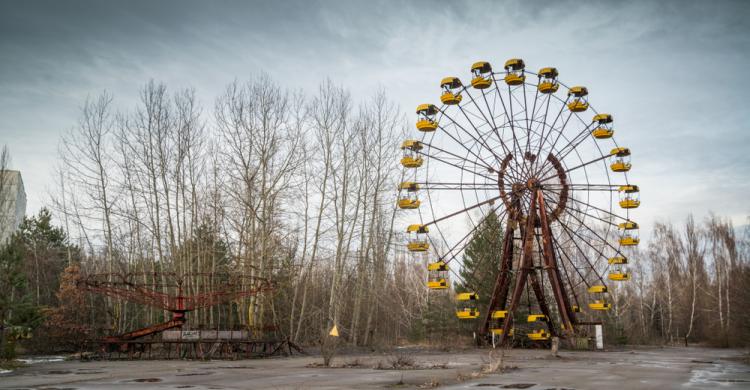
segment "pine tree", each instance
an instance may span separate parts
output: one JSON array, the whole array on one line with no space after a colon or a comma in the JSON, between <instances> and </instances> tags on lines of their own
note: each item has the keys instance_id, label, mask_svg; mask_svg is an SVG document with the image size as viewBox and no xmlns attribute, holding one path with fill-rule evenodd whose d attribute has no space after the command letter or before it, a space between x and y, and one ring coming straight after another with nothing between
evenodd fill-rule
<instances>
[{"instance_id":1,"label":"pine tree","mask_svg":"<svg viewBox=\"0 0 750 390\"><path fill-rule=\"evenodd\" d=\"M488 306L493 290L495 281L499 272L502 256L503 234L503 228L497 215L493 212L485 216L474 233L464 252L463 259L463 267L458 271L464 283L455 283L456 292L478 292L480 310Z\"/></svg>"},{"instance_id":2,"label":"pine tree","mask_svg":"<svg viewBox=\"0 0 750 390\"><path fill-rule=\"evenodd\" d=\"M15 353L15 344L18 339L28 337L32 329L39 325L42 319L36 306L32 302L33 298L27 287L27 280L24 270L24 246L19 234L14 234L8 243L0 247L0 360L14 359Z\"/></svg>"}]
</instances>

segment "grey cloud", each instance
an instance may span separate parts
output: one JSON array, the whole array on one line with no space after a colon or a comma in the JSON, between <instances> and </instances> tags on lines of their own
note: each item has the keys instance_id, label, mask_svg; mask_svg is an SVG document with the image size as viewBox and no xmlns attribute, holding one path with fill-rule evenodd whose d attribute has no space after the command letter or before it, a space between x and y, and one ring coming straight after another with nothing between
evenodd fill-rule
<instances>
[{"instance_id":1,"label":"grey cloud","mask_svg":"<svg viewBox=\"0 0 750 390\"><path fill-rule=\"evenodd\" d=\"M510 1L502 2L456 1L379 2L327 1L241 2L237 1L0 1L0 143L8 143L28 186L30 212L43 204L59 132L73 126L84 98L107 88L124 110L132 107L140 85L152 78L165 82L173 89L193 85L208 108L225 83L265 71L285 86L312 91L325 76L351 89L355 97L363 97L382 86L404 111L411 112L416 104L437 98L437 81L448 73L466 77L470 64L479 59L499 63L510 57L522 56L531 67L558 66L563 82L589 85L595 108L615 114L618 141L633 148L635 166L631 179L643 184L644 206L638 213L646 222L662 215L677 220L687 211L723 213L714 199L722 199L722 208L734 216L747 214L742 191L726 183L748 183L750 169L748 124L750 113L743 98L750 82L745 75L750 64L750 2L661 1L657 2ZM683 194L678 189L689 184L689 193Z\"/></svg>"}]
</instances>

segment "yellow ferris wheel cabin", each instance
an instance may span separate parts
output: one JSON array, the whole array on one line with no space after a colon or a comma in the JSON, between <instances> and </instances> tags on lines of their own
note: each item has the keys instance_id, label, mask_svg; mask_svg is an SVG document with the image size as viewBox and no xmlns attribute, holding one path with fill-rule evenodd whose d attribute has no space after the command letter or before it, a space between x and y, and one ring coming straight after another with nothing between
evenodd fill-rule
<instances>
[{"instance_id":1,"label":"yellow ferris wheel cabin","mask_svg":"<svg viewBox=\"0 0 750 390\"><path fill-rule=\"evenodd\" d=\"M602 113L594 116L592 121L598 125L592 132L593 137L597 139L607 139L613 137L614 131L612 124L613 122L613 118L611 114Z\"/></svg>"},{"instance_id":2,"label":"yellow ferris wheel cabin","mask_svg":"<svg viewBox=\"0 0 750 390\"><path fill-rule=\"evenodd\" d=\"M422 104L417 107L416 111L418 118L416 126L419 131L426 132L431 132L436 130L438 125L436 120L436 116L438 112L437 107L431 104Z\"/></svg>"},{"instance_id":3,"label":"yellow ferris wheel cabin","mask_svg":"<svg viewBox=\"0 0 750 390\"><path fill-rule=\"evenodd\" d=\"M442 89L443 89L443 93L440 98L442 103L448 105L454 105L458 104L462 101L462 97L460 93L463 87L463 85L460 80L456 77L449 76L442 79L440 84Z\"/></svg>"},{"instance_id":4,"label":"yellow ferris wheel cabin","mask_svg":"<svg viewBox=\"0 0 750 390\"><path fill-rule=\"evenodd\" d=\"M510 86L514 86L519 85L524 83L525 79L524 71L525 67L524 61L518 58L514 58L506 61L504 67L506 71L506 75L504 79L506 83Z\"/></svg>"},{"instance_id":5,"label":"yellow ferris wheel cabin","mask_svg":"<svg viewBox=\"0 0 750 390\"><path fill-rule=\"evenodd\" d=\"M479 89L486 89L492 85L492 68L489 62L484 61L480 61L473 64L471 70L473 77L471 83L474 88Z\"/></svg>"},{"instance_id":6,"label":"yellow ferris wheel cabin","mask_svg":"<svg viewBox=\"0 0 750 390\"><path fill-rule=\"evenodd\" d=\"M539 77L538 92L545 94L553 93L557 91L559 87L559 84L557 79L558 75L557 69L553 67L547 67L540 69L538 73Z\"/></svg>"},{"instance_id":7,"label":"yellow ferris wheel cabin","mask_svg":"<svg viewBox=\"0 0 750 390\"><path fill-rule=\"evenodd\" d=\"M625 185L619 187L620 197L619 203L620 207L626 209L630 209L639 207L640 203L639 194L639 187L636 185Z\"/></svg>"},{"instance_id":8,"label":"yellow ferris wheel cabin","mask_svg":"<svg viewBox=\"0 0 750 390\"><path fill-rule=\"evenodd\" d=\"M587 110L589 106L586 96L588 95L588 91L586 87L582 86L575 86L570 88L568 94L569 97L573 96L573 100L568 103L567 108L572 112L582 112Z\"/></svg>"},{"instance_id":9,"label":"yellow ferris wheel cabin","mask_svg":"<svg viewBox=\"0 0 750 390\"><path fill-rule=\"evenodd\" d=\"M623 147L618 147L611 150L610 155L613 155L613 160L610 166L613 172L626 172L630 170L632 166L630 162L630 158L631 154L629 148Z\"/></svg>"}]
</instances>

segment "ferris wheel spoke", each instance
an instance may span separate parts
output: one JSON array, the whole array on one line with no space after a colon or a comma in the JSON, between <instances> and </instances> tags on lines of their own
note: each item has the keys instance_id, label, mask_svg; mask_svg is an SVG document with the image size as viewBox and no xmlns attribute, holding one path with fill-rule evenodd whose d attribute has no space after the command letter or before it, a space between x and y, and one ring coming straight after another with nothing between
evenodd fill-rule
<instances>
[{"instance_id":1,"label":"ferris wheel spoke","mask_svg":"<svg viewBox=\"0 0 750 390\"><path fill-rule=\"evenodd\" d=\"M477 108L477 109L482 115L487 122L491 122L492 128L495 134L498 138L501 146L505 153L510 153L510 151L505 144L504 141L497 130L497 125L496 125L493 111L490 107L485 94L484 90L482 90L482 95L488 110L489 115L492 120L488 121L482 110L479 107L472 95L468 92L468 88L465 92L473 103ZM481 132L479 135L481 136Z\"/></svg>"},{"instance_id":2,"label":"ferris wheel spoke","mask_svg":"<svg viewBox=\"0 0 750 390\"><path fill-rule=\"evenodd\" d=\"M478 155L472 149L467 147L465 143L455 137L443 126L437 126L454 141L460 146L465 149L485 165L489 167L491 165ZM440 112L451 121L455 126L459 128L471 138L476 143L481 143L472 134L457 122L453 118L443 111Z\"/></svg>"},{"instance_id":3,"label":"ferris wheel spoke","mask_svg":"<svg viewBox=\"0 0 750 390\"><path fill-rule=\"evenodd\" d=\"M476 225L462 238L452 247L440 257L448 260L442 260L447 264L451 261L455 259L458 254L462 252L465 248L472 240L468 240L478 229L481 223ZM504 210L498 215L498 219L501 220L505 217L506 213L506 209L502 209ZM501 204L490 210L489 214L497 212L503 204ZM451 254L450 258L447 257Z\"/></svg>"},{"instance_id":4,"label":"ferris wheel spoke","mask_svg":"<svg viewBox=\"0 0 750 390\"><path fill-rule=\"evenodd\" d=\"M572 266L569 258L567 253L560 247L559 243L555 237L551 234L553 250L560 255L561 263L565 277L567 281L570 290L576 304L580 306L577 295L574 288L578 286L573 284L572 279L566 266L563 260L564 256ZM576 267L572 267L579 273L583 281L583 277L580 273Z\"/></svg>"},{"instance_id":5,"label":"ferris wheel spoke","mask_svg":"<svg viewBox=\"0 0 750 390\"><path fill-rule=\"evenodd\" d=\"M427 226L446 220L466 212L482 206L486 204L494 204L495 201L502 197L498 196L497 197L491 198L487 200L480 202L468 207L464 208L452 213L429 222L421 224L426 227Z\"/></svg>"},{"instance_id":6,"label":"ferris wheel spoke","mask_svg":"<svg viewBox=\"0 0 750 390\"><path fill-rule=\"evenodd\" d=\"M415 182L421 187L425 189L436 190L447 190L470 189L497 189L498 187L497 183L484 183L462 182L435 182L425 181L423 182Z\"/></svg>"},{"instance_id":7,"label":"ferris wheel spoke","mask_svg":"<svg viewBox=\"0 0 750 390\"><path fill-rule=\"evenodd\" d=\"M587 288L591 286L588 281L591 271L591 267L589 267L589 271L585 275L581 273L580 268L570 257L567 251L560 249L559 252L562 256L560 257L565 257L570 265L571 268L573 268L581 279L581 283L585 284ZM571 279L568 275L568 280L571 287L571 293L572 291L577 304L579 304L577 296L573 290L581 284L579 283L574 285L571 281ZM559 249L559 244L556 238L553 235L553 242ZM566 270L566 276L568 272L567 267L563 266ZM601 277L599 277L599 278L601 282Z\"/></svg>"},{"instance_id":8,"label":"ferris wheel spoke","mask_svg":"<svg viewBox=\"0 0 750 390\"><path fill-rule=\"evenodd\" d=\"M589 165L606 159L611 157L613 155L611 154L607 154L587 162L565 170L564 173L568 173L575 170ZM538 180L540 181L538 182L543 182L554 178L558 176L556 175L551 175Z\"/></svg>"},{"instance_id":9,"label":"ferris wheel spoke","mask_svg":"<svg viewBox=\"0 0 750 390\"><path fill-rule=\"evenodd\" d=\"M559 187L565 186L569 189L575 191L593 191L616 192L619 190L619 185L603 184L558 184L553 183L549 184L544 184L541 188L552 190L552 191L560 189Z\"/></svg>"},{"instance_id":10,"label":"ferris wheel spoke","mask_svg":"<svg viewBox=\"0 0 750 390\"><path fill-rule=\"evenodd\" d=\"M545 108L544 115L542 119L539 123L541 130L539 137L540 141L538 149L537 154L541 153L541 149L546 139L545 130L547 126L546 122L549 110L549 107L551 103L551 94L547 94L547 100ZM557 115L561 115L562 110L561 110L559 114Z\"/></svg>"},{"instance_id":11,"label":"ferris wheel spoke","mask_svg":"<svg viewBox=\"0 0 750 390\"><path fill-rule=\"evenodd\" d=\"M591 208L609 215L613 217L621 219L624 221L628 221L628 219L612 212L595 206L589 203L584 202L575 198L571 196L567 198L584 206L586 206ZM559 194L560 192L550 189L549 191L554 193ZM609 224L615 225L616 227L616 224L610 222Z\"/></svg>"},{"instance_id":12,"label":"ferris wheel spoke","mask_svg":"<svg viewBox=\"0 0 750 390\"><path fill-rule=\"evenodd\" d=\"M572 115L573 114L569 114L565 120L560 128L559 128L557 136L554 141L549 148L549 153L554 155L555 150L555 146L564 133L566 127ZM549 160L545 160L539 168L538 170L534 171L534 174L537 175L545 170L550 164ZM558 157L558 160L562 161L562 159Z\"/></svg>"},{"instance_id":13,"label":"ferris wheel spoke","mask_svg":"<svg viewBox=\"0 0 750 390\"><path fill-rule=\"evenodd\" d=\"M427 142L422 143L427 146L429 150L434 149L440 152L451 156L461 161L468 161L467 157L461 156L456 154L439 147ZM492 167L488 165L481 165L474 161L471 161L474 165L485 169L491 172L494 171ZM424 155L428 157L433 157L423 152L419 151L418 153Z\"/></svg>"},{"instance_id":14,"label":"ferris wheel spoke","mask_svg":"<svg viewBox=\"0 0 750 390\"><path fill-rule=\"evenodd\" d=\"M499 163L502 159L494 151L492 147L491 149L487 143L486 143L482 134L476 126L471 120L464 109L464 108L459 105L458 107L461 112L474 130L479 138L479 142L491 153Z\"/></svg>"},{"instance_id":15,"label":"ferris wheel spoke","mask_svg":"<svg viewBox=\"0 0 750 390\"><path fill-rule=\"evenodd\" d=\"M574 151L581 143L587 139L591 132L590 127L595 124L593 122L587 126L577 135L572 139L565 145L560 149L560 154L563 156L559 159L564 159L568 155Z\"/></svg>"},{"instance_id":16,"label":"ferris wheel spoke","mask_svg":"<svg viewBox=\"0 0 750 390\"><path fill-rule=\"evenodd\" d=\"M595 236L605 245L611 248L617 254L624 257L626 256L619 249L612 245L609 241L604 238L580 219L570 212L565 214L575 219L582 226L590 232ZM557 221L563 226L568 226L560 220ZM598 252L605 258L607 258L602 252ZM588 241L587 244L592 245ZM583 213L587 215L589 214Z\"/></svg>"},{"instance_id":17,"label":"ferris wheel spoke","mask_svg":"<svg viewBox=\"0 0 750 390\"><path fill-rule=\"evenodd\" d=\"M434 160L442 163L473 174L479 176L483 177L489 180L494 180L494 178L462 166L460 166L445 159L432 155L427 154L420 151L418 154L423 155L427 157L431 160Z\"/></svg>"},{"instance_id":18,"label":"ferris wheel spoke","mask_svg":"<svg viewBox=\"0 0 750 390\"><path fill-rule=\"evenodd\" d=\"M495 96L499 97L504 114L507 119L508 123L510 127L513 140L513 155L520 155L515 151L521 149L517 139L515 132L514 119L511 112L510 116L505 104L502 93L498 86L497 80L495 77L495 73L492 74L494 88L498 94Z\"/></svg>"},{"instance_id":19,"label":"ferris wheel spoke","mask_svg":"<svg viewBox=\"0 0 750 390\"><path fill-rule=\"evenodd\" d=\"M542 151L542 149L547 140L549 136L555 129L555 125L560 117L561 117L564 110L569 99L568 96L563 103L558 113L553 121L549 126L543 126L543 134L545 127L549 129L549 130L540 141L536 154L539 155ZM544 122L546 125L547 113L551 99L551 97L548 101L548 105L547 110L545 114ZM532 164L532 170L533 172L536 165L536 160ZM561 135L564 127L564 126L559 130ZM550 153L554 152L550 148Z\"/></svg>"},{"instance_id":20,"label":"ferris wheel spoke","mask_svg":"<svg viewBox=\"0 0 750 390\"><path fill-rule=\"evenodd\" d=\"M531 148L531 128L534 122L535 118L535 113L539 94L538 87L538 83L535 89L535 94L531 112L531 123L529 123L528 112L527 113L527 121L528 135L526 152L530 154ZM525 99L525 92L524 97Z\"/></svg>"},{"instance_id":21,"label":"ferris wheel spoke","mask_svg":"<svg viewBox=\"0 0 750 390\"><path fill-rule=\"evenodd\" d=\"M586 244L603 258L608 258L601 251L590 243L586 238L582 237L576 232L568 228L567 225L561 222L561 226L570 234L574 235ZM577 240L572 240L572 241L581 254L581 256L587 263L600 281L604 284L604 281L601 275L598 273L586 254L583 250L578 244Z\"/></svg>"},{"instance_id":22,"label":"ferris wheel spoke","mask_svg":"<svg viewBox=\"0 0 750 390\"><path fill-rule=\"evenodd\" d=\"M474 175L483 177L489 180L494 180L494 178L490 176L487 176L478 172L451 162L447 160L443 159L439 157L431 156L427 154L419 153L425 156L427 156L431 159L461 170L474 174Z\"/></svg>"},{"instance_id":23,"label":"ferris wheel spoke","mask_svg":"<svg viewBox=\"0 0 750 390\"><path fill-rule=\"evenodd\" d=\"M510 85L508 85L508 93L509 97L508 102L510 114L510 121L514 139L518 146L519 151L523 151L523 149L520 142L518 142L516 135L514 123L515 121L515 115L513 109L513 102L514 98L520 105L520 102L517 97L514 96L512 89ZM523 176L528 174L529 170L527 166L525 158L521 158L522 164L519 168L520 174ZM521 152L516 156L522 156Z\"/></svg>"},{"instance_id":24,"label":"ferris wheel spoke","mask_svg":"<svg viewBox=\"0 0 750 390\"><path fill-rule=\"evenodd\" d=\"M608 225L616 226L618 225L610 221L608 221L600 217L595 215L589 214L586 212L576 208L575 212L586 215L587 216L602 222ZM587 203L582 203L588 207L591 206ZM545 194L545 199L549 198ZM552 201L554 200L549 200Z\"/></svg>"}]
</instances>

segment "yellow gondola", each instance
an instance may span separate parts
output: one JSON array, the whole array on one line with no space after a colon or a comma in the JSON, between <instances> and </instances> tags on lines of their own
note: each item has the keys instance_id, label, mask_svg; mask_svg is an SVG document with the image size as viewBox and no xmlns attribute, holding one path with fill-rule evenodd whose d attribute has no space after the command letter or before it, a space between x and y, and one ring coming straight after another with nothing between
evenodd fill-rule
<instances>
[{"instance_id":1,"label":"yellow gondola","mask_svg":"<svg viewBox=\"0 0 750 390\"><path fill-rule=\"evenodd\" d=\"M608 293L608 288L604 285L593 285L588 288L588 292L594 294L599 294L596 299L592 302L588 304L589 308L595 310L608 310L611 306L611 304L607 303L602 294Z\"/></svg>"},{"instance_id":2,"label":"yellow gondola","mask_svg":"<svg viewBox=\"0 0 750 390\"><path fill-rule=\"evenodd\" d=\"M431 104L422 104L417 107L416 112L418 117L417 121L416 126L419 131L426 132L431 132L436 130L438 126L436 120L436 116L438 112L437 107Z\"/></svg>"},{"instance_id":3,"label":"yellow gondola","mask_svg":"<svg viewBox=\"0 0 750 390\"><path fill-rule=\"evenodd\" d=\"M507 316L508 310L496 310L491 313L490 333L494 335L502 335L503 331L503 321ZM513 327L509 331L509 335L513 337Z\"/></svg>"},{"instance_id":4,"label":"yellow gondola","mask_svg":"<svg viewBox=\"0 0 750 390\"><path fill-rule=\"evenodd\" d=\"M473 77L471 83L474 88L479 89L486 89L492 85L492 69L489 63L484 61L480 61L473 64L471 70Z\"/></svg>"},{"instance_id":5,"label":"yellow gondola","mask_svg":"<svg viewBox=\"0 0 750 390\"><path fill-rule=\"evenodd\" d=\"M609 272L608 277L610 280L617 281L625 281L630 280L631 274L627 271L626 266L628 262L627 258L621 256L613 257L607 260L612 267Z\"/></svg>"},{"instance_id":6,"label":"yellow gondola","mask_svg":"<svg viewBox=\"0 0 750 390\"><path fill-rule=\"evenodd\" d=\"M597 126L592 132L593 137L597 139L607 139L612 137L614 133L613 124L613 119L612 115L603 113L604 114L598 114L593 117L593 122L598 124Z\"/></svg>"},{"instance_id":7,"label":"yellow gondola","mask_svg":"<svg viewBox=\"0 0 750 390\"><path fill-rule=\"evenodd\" d=\"M406 231L410 238L407 244L407 250L414 252L426 252L429 248L429 242L422 236L429 232L429 230L426 226L418 224L413 224L408 226Z\"/></svg>"},{"instance_id":8,"label":"yellow gondola","mask_svg":"<svg viewBox=\"0 0 750 390\"><path fill-rule=\"evenodd\" d=\"M615 281L627 281L631 279L631 274L628 272L611 272L607 275L609 279Z\"/></svg>"},{"instance_id":9,"label":"yellow gondola","mask_svg":"<svg viewBox=\"0 0 750 390\"><path fill-rule=\"evenodd\" d=\"M630 162L630 156L631 154L629 148L623 147L618 147L611 150L610 155L614 157L610 166L613 172L626 172L630 170L632 166Z\"/></svg>"},{"instance_id":10,"label":"yellow gondola","mask_svg":"<svg viewBox=\"0 0 750 390\"><path fill-rule=\"evenodd\" d=\"M527 333L527 336L530 340L535 341L542 341L549 340L550 336L550 333L544 329L539 329L531 332L532 333Z\"/></svg>"},{"instance_id":11,"label":"yellow gondola","mask_svg":"<svg viewBox=\"0 0 750 390\"><path fill-rule=\"evenodd\" d=\"M558 75L557 69L553 67L546 67L539 70L538 74L539 78L538 89L539 92L545 94L553 93L557 91L559 87L559 84L557 79Z\"/></svg>"},{"instance_id":12,"label":"yellow gondola","mask_svg":"<svg viewBox=\"0 0 750 390\"><path fill-rule=\"evenodd\" d=\"M412 182L402 182L399 186L399 190L406 192L398 198L397 204L400 209L418 209L421 203L417 197L417 193L419 190L419 184Z\"/></svg>"},{"instance_id":13,"label":"yellow gondola","mask_svg":"<svg viewBox=\"0 0 750 390\"><path fill-rule=\"evenodd\" d=\"M491 334L498 335L498 336L503 334L503 329L501 328L491 328L490 330ZM512 328L511 327L508 333L511 338L514 334L514 329Z\"/></svg>"},{"instance_id":14,"label":"yellow gondola","mask_svg":"<svg viewBox=\"0 0 750 390\"><path fill-rule=\"evenodd\" d=\"M579 313L583 311L582 310L579 305L572 305L571 307L571 311L575 313Z\"/></svg>"},{"instance_id":15,"label":"yellow gondola","mask_svg":"<svg viewBox=\"0 0 750 390\"><path fill-rule=\"evenodd\" d=\"M625 185L619 187L620 199L619 204L622 208L627 209L635 208L639 207L640 203L639 194L639 189L637 185Z\"/></svg>"},{"instance_id":16,"label":"yellow gondola","mask_svg":"<svg viewBox=\"0 0 750 390\"><path fill-rule=\"evenodd\" d=\"M588 102L586 97L588 94L587 88L582 86L576 86L571 88L568 93L568 96L573 96L573 100L569 102L567 106L571 112L582 112L587 110L589 106Z\"/></svg>"},{"instance_id":17,"label":"yellow gondola","mask_svg":"<svg viewBox=\"0 0 750 390\"><path fill-rule=\"evenodd\" d=\"M504 67L507 73L504 79L506 83L511 86L515 86L524 83L525 79L524 71L525 65L522 59L514 58L506 61Z\"/></svg>"},{"instance_id":18,"label":"yellow gondola","mask_svg":"<svg viewBox=\"0 0 750 390\"><path fill-rule=\"evenodd\" d=\"M636 246L639 242L639 228L637 223L631 221L627 221L619 224L618 226L620 230L620 237L619 241L620 245L625 246Z\"/></svg>"},{"instance_id":19,"label":"yellow gondola","mask_svg":"<svg viewBox=\"0 0 750 390\"><path fill-rule=\"evenodd\" d=\"M606 302L604 299L597 299L599 300L594 300L594 302L588 304L589 308L593 310L598 310L602 311L605 310L609 310L611 307L611 303Z\"/></svg>"},{"instance_id":20,"label":"yellow gondola","mask_svg":"<svg viewBox=\"0 0 750 390\"><path fill-rule=\"evenodd\" d=\"M401 147L403 154L402 158L400 161L403 167L408 168L416 168L420 167L423 163L423 159L416 153L422 149L422 145L419 141L415 140L406 140L402 143Z\"/></svg>"},{"instance_id":21,"label":"yellow gondola","mask_svg":"<svg viewBox=\"0 0 750 390\"><path fill-rule=\"evenodd\" d=\"M456 299L458 301L463 302L463 308L456 311L456 316L460 319L473 319L478 318L480 313L476 306L476 302L477 302L479 298L477 293L472 292L468 292L466 293L461 293L457 294Z\"/></svg>"},{"instance_id":22,"label":"yellow gondola","mask_svg":"<svg viewBox=\"0 0 750 390\"><path fill-rule=\"evenodd\" d=\"M527 322L531 323L532 322L543 321L547 321L547 316L543 314L531 314L527 316Z\"/></svg>"},{"instance_id":23,"label":"yellow gondola","mask_svg":"<svg viewBox=\"0 0 750 390\"><path fill-rule=\"evenodd\" d=\"M627 258L621 256L617 256L608 259L608 263L611 265L615 265L626 264L628 263Z\"/></svg>"},{"instance_id":24,"label":"yellow gondola","mask_svg":"<svg viewBox=\"0 0 750 390\"><path fill-rule=\"evenodd\" d=\"M447 277L448 267L444 261L440 260L433 263L428 264L428 278L427 287L430 289L447 289L448 287Z\"/></svg>"},{"instance_id":25,"label":"yellow gondola","mask_svg":"<svg viewBox=\"0 0 750 390\"><path fill-rule=\"evenodd\" d=\"M456 77L446 77L441 80L440 84L443 92L440 98L442 103L448 105L455 105L460 103L462 99L462 95L460 93L463 87L463 85L460 80Z\"/></svg>"}]
</instances>

